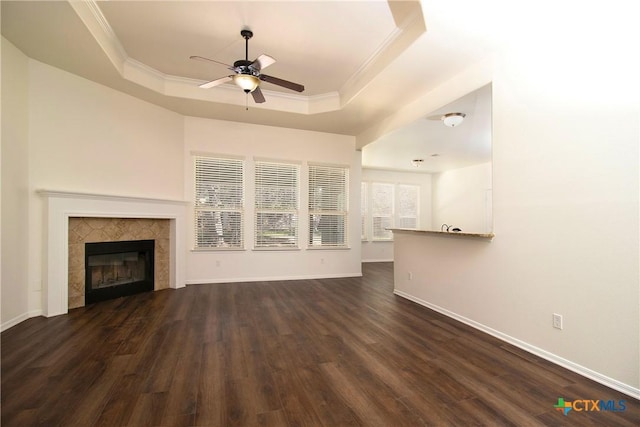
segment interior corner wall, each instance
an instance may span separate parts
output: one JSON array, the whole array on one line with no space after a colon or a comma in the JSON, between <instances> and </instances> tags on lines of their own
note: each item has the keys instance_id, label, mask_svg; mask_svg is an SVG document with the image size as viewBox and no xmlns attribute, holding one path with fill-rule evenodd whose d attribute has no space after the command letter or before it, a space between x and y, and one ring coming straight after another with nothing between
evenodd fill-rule
<instances>
[{"instance_id":1,"label":"interior corner wall","mask_svg":"<svg viewBox=\"0 0 640 427\"><path fill-rule=\"evenodd\" d=\"M432 217L432 175L427 173L417 173L385 170L370 168L362 168L362 181L398 184L410 184L419 185L421 190L419 195L420 203L419 207L420 211L418 228L423 229L431 229ZM393 261L394 257L394 246L393 241L377 241L367 240L361 242L362 248L362 262L384 262ZM371 225L365 224L370 229Z\"/></svg>"},{"instance_id":2,"label":"interior corner wall","mask_svg":"<svg viewBox=\"0 0 640 427\"><path fill-rule=\"evenodd\" d=\"M193 200L193 153L240 157L246 159L245 238L246 250L231 250L191 251L187 258L187 283L213 283L229 281L285 280L310 278L361 276L360 221L360 190L361 174L360 155L355 149L355 138L350 136L198 118L185 117L185 156L186 184L185 191L188 200ZM253 250L253 186L252 181L253 161L258 158L299 162L301 166L301 187L300 250ZM349 166L350 171L349 178L349 249L306 249L306 241L308 219L305 213L307 181L307 166L310 162ZM189 235L189 247L193 248L195 236ZM193 231L193 214L188 228Z\"/></svg>"},{"instance_id":3,"label":"interior corner wall","mask_svg":"<svg viewBox=\"0 0 640 427\"><path fill-rule=\"evenodd\" d=\"M1 317L0 322L3 330L28 317L28 247L27 243L28 225L26 213L29 208L27 193L28 183L28 58L6 39L2 37L1 55L2 115L1 198L2 196L1 229L2 254L1 261Z\"/></svg>"},{"instance_id":4,"label":"interior corner wall","mask_svg":"<svg viewBox=\"0 0 640 427\"><path fill-rule=\"evenodd\" d=\"M459 228L464 232L487 233L492 232L491 198L491 162L447 171L432 175L432 187L433 201L432 208L433 218L432 229L439 230L443 224Z\"/></svg>"}]
</instances>

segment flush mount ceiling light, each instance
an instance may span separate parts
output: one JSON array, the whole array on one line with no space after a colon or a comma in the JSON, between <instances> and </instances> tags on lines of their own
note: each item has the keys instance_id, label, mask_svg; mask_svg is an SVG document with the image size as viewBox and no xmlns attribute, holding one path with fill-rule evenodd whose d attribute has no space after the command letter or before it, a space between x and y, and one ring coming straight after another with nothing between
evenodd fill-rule
<instances>
[{"instance_id":1,"label":"flush mount ceiling light","mask_svg":"<svg viewBox=\"0 0 640 427\"><path fill-rule=\"evenodd\" d=\"M418 159L413 159L412 162L413 166L415 166L417 168L421 166L424 161L425 160L420 158Z\"/></svg>"},{"instance_id":2,"label":"flush mount ceiling light","mask_svg":"<svg viewBox=\"0 0 640 427\"><path fill-rule=\"evenodd\" d=\"M259 78L253 75L249 74L237 74L232 77L235 84L241 88L245 93L250 93L254 91L258 87L260 82Z\"/></svg>"},{"instance_id":3,"label":"flush mount ceiling light","mask_svg":"<svg viewBox=\"0 0 640 427\"><path fill-rule=\"evenodd\" d=\"M443 122L445 126L451 127L455 127L461 124L466 116L466 114L458 112L454 112L456 113L449 113L442 116L441 119Z\"/></svg>"}]
</instances>

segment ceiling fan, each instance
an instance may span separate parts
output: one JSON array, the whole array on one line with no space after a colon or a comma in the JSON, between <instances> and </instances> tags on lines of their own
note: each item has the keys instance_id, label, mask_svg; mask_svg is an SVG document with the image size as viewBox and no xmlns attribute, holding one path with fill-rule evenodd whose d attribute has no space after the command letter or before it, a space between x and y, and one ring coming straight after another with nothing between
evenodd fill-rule
<instances>
[{"instance_id":1,"label":"ceiling fan","mask_svg":"<svg viewBox=\"0 0 640 427\"><path fill-rule=\"evenodd\" d=\"M199 56L190 56L191 59L211 62L227 66L231 70L235 72L235 74L227 76L199 85L200 88L208 89L222 84L227 82L232 81L242 89L246 94L251 93L253 98L256 103L261 103L265 102L264 96L259 86L261 80L273 84L299 92L304 91L304 86L299 84L264 74L261 71L277 61L270 56L263 54L253 61L248 60L248 45L249 39L253 37L253 32L247 29L243 29L240 33L245 40L245 59L238 60L234 62L233 66L211 59Z\"/></svg>"}]
</instances>

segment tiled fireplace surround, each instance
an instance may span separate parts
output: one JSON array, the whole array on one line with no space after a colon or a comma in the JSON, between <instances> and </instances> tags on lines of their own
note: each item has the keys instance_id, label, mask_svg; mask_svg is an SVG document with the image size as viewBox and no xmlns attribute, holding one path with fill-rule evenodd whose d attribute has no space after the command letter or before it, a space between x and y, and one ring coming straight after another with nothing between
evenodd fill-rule
<instances>
[{"instance_id":1,"label":"tiled fireplace surround","mask_svg":"<svg viewBox=\"0 0 640 427\"><path fill-rule=\"evenodd\" d=\"M85 243L143 240L154 240L154 290L165 289L169 287L170 243L170 220L166 219L144 218L109 218L73 217L69 220L69 231L68 235L69 249L68 274L68 309L85 306Z\"/></svg>"},{"instance_id":2,"label":"tiled fireplace surround","mask_svg":"<svg viewBox=\"0 0 640 427\"><path fill-rule=\"evenodd\" d=\"M185 286L185 263L186 253L185 244L186 210L187 202L180 201L51 191L37 191L45 200L45 238L43 256L45 270L43 274L43 301L42 314L48 317L67 313L69 308L84 306L84 242L156 239L155 289L178 288Z\"/></svg>"}]
</instances>

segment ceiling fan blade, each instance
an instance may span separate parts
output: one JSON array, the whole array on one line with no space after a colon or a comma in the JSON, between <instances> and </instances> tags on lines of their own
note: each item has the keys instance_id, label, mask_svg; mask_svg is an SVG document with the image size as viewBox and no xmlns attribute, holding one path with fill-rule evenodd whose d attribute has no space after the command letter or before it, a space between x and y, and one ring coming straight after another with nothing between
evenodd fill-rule
<instances>
[{"instance_id":1,"label":"ceiling fan blade","mask_svg":"<svg viewBox=\"0 0 640 427\"><path fill-rule=\"evenodd\" d=\"M252 68L259 71L262 70L275 63L276 61L274 58L268 55L262 54L255 60L254 61L251 65Z\"/></svg>"},{"instance_id":2,"label":"ceiling fan blade","mask_svg":"<svg viewBox=\"0 0 640 427\"><path fill-rule=\"evenodd\" d=\"M304 91L304 86L299 84L288 81L278 78L262 74L259 77L261 80L283 87L299 92Z\"/></svg>"},{"instance_id":3,"label":"ceiling fan blade","mask_svg":"<svg viewBox=\"0 0 640 427\"><path fill-rule=\"evenodd\" d=\"M214 87L222 84L232 80L232 76L226 76L221 78L199 85L200 88L206 89Z\"/></svg>"},{"instance_id":4,"label":"ceiling fan blade","mask_svg":"<svg viewBox=\"0 0 640 427\"><path fill-rule=\"evenodd\" d=\"M207 62L210 62L226 66L227 68L231 68L231 65L218 61L204 57L200 56L193 55L195 56L190 56L189 59Z\"/></svg>"},{"instance_id":5,"label":"ceiling fan blade","mask_svg":"<svg viewBox=\"0 0 640 427\"><path fill-rule=\"evenodd\" d=\"M252 92L251 93L253 98L256 103L263 103L266 101L262 92L260 89L260 87L258 87Z\"/></svg>"}]
</instances>

